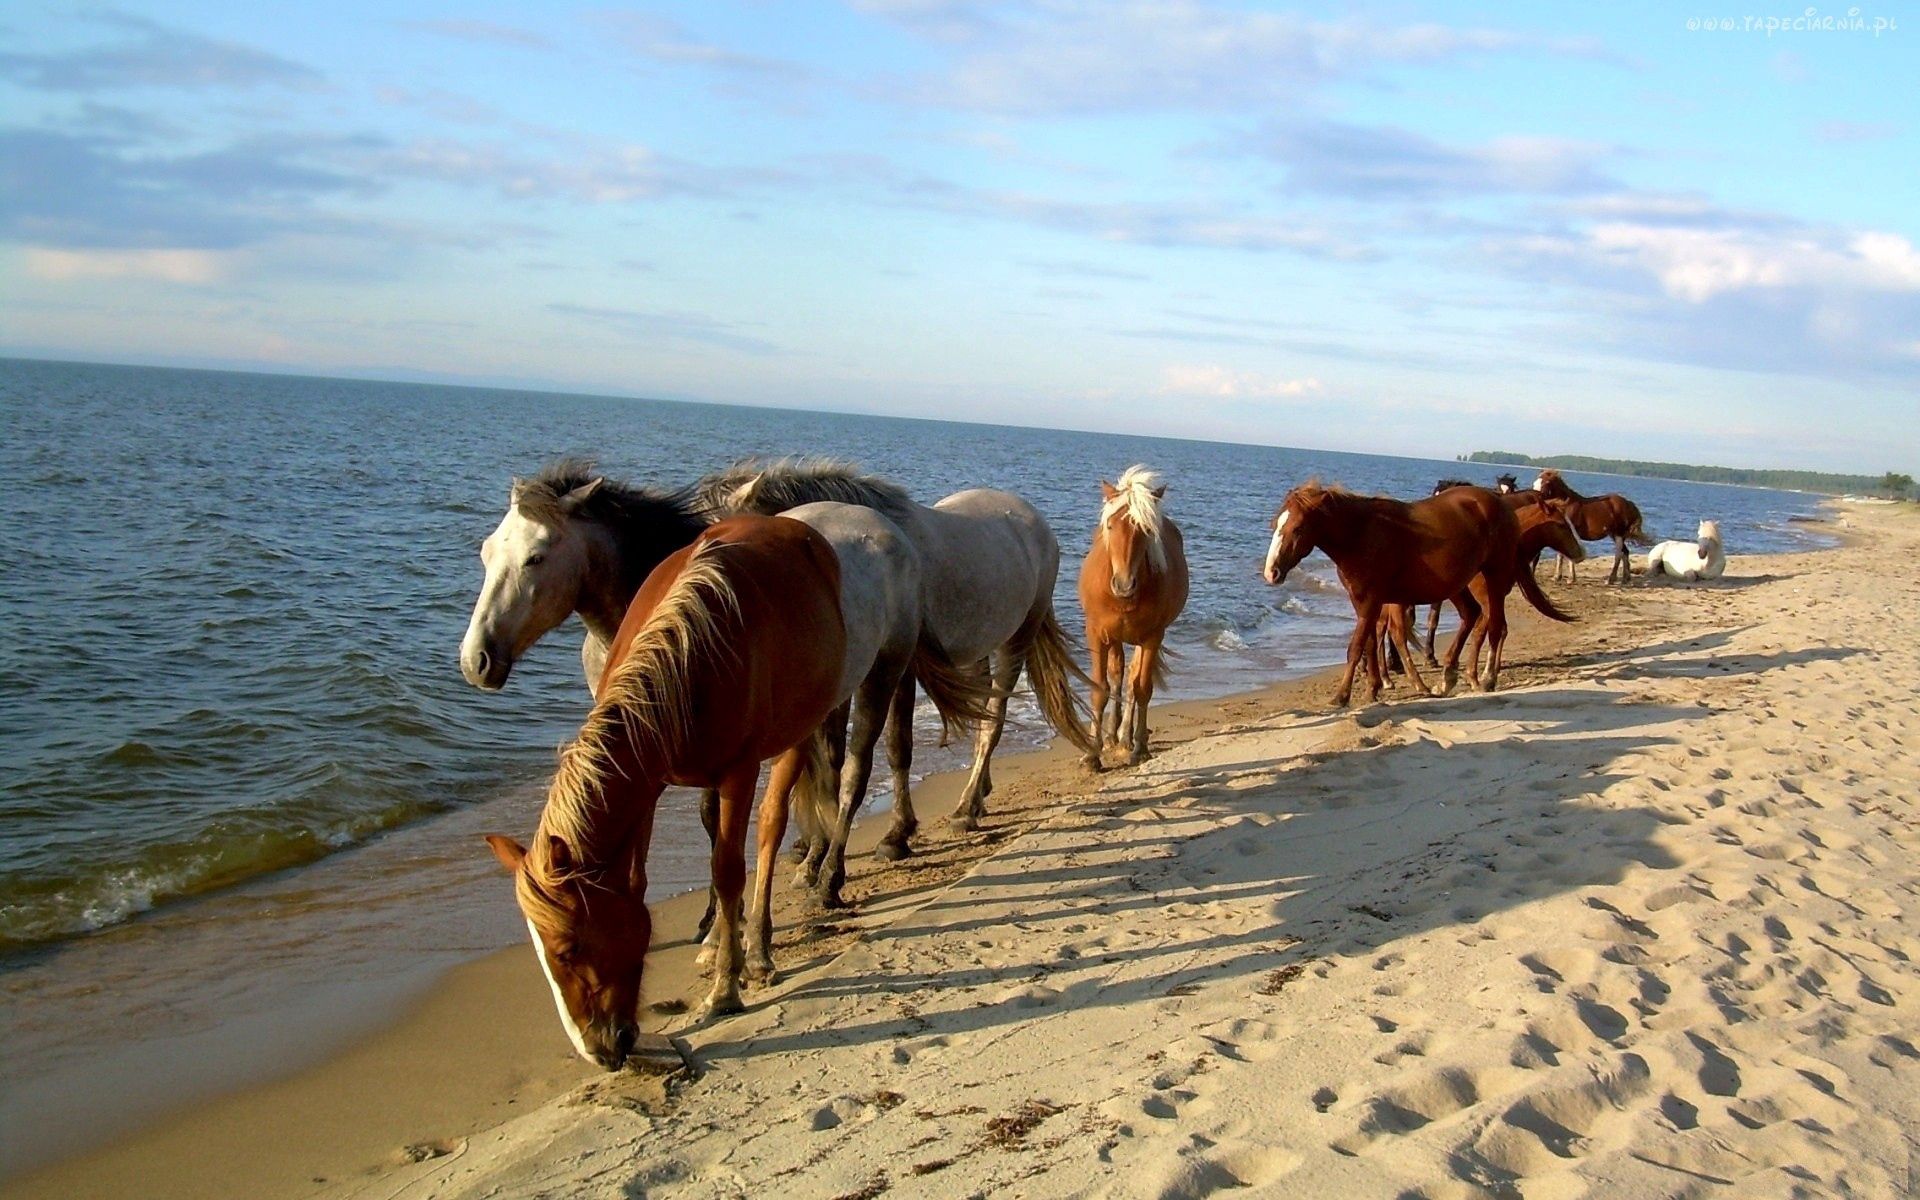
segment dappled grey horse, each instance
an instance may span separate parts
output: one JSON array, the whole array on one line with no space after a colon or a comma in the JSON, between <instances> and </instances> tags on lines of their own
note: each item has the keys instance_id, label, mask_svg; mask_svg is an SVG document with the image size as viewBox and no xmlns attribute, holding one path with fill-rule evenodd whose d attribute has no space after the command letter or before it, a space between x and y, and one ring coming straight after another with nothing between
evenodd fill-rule
<instances>
[{"instance_id":1,"label":"dappled grey horse","mask_svg":"<svg viewBox=\"0 0 1920 1200\"><path fill-rule=\"evenodd\" d=\"M1086 754L1095 747L1072 683L1084 679L1072 657L1053 610L1052 598L1060 560L1059 544L1041 514L1017 495L988 488L953 493L930 507L917 504L897 485L866 477L871 506L886 514L919 549L924 570L923 624L950 661L988 671L996 692L989 713L977 725L972 766L952 819L958 829L976 829L992 789L991 757L1002 735L1008 697L1024 668L1041 712L1051 726ZM785 461L744 463L706 478L696 489L705 506L730 511L782 512L796 504L808 464ZM877 852L884 858L904 857L917 824L903 765L896 763L895 817ZM894 710L897 722L910 719L911 703ZM895 735L909 752L911 736Z\"/></svg>"}]
</instances>

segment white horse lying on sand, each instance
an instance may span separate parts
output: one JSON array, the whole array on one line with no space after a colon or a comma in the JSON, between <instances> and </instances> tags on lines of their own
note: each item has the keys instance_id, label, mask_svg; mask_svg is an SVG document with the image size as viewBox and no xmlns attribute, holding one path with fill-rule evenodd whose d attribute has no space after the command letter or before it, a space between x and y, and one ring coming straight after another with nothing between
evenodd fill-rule
<instances>
[{"instance_id":1,"label":"white horse lying on sand","mask_svg":"<svg viewBox=\"0 0 1920 1200\"><path fill-rule=\"evenodd\" d=\"M1725 569L1726 559L1717 522L1712 520L1702 520L1697 531L1697 544L1666 540L1654 546L1649 552L1645 574L1648 583L1663 575L1690 582L1718 579Z\"/></svg>"}]
</instances>

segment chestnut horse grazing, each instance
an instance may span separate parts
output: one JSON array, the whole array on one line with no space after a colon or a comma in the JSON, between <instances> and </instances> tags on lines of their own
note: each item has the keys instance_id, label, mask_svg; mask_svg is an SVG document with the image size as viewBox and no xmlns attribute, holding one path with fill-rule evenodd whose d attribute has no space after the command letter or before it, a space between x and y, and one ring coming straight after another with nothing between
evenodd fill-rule
<instances>
[{"instance_id":1,"label":"chestnut horse grazing","mask_svg":"<svg viewBox=\"0 0 1920 1200\"><path fill-rule=\"evenodd\" d=\"M1416 503L1362 496L1310 482L1288 493L1273 522L1273 535L1262 574L1275 586L1314 548L1322 549L1334 562L1357 615L1349 644L1346 671L1334 700L1341 707L1350 701L1354 676L1363 659L1368 665L1372 699L1378 700L1382 681L1378 654L1372 648L1376 623L1384 605L1432 603L1467 592L1483 611L1492 651L1483 690L1495 689L1506 632L1505 599L1517 576L1518 522L1511 510L1492 492L1476 487L1455 488ZM1444 689L1450 690L1456 679L1458 658L1469 631L1464 623L1448 648ZM1529 578L1519 584L1535 604L1550 607ZM1481 682L1475 661L1468 666L1476 684ZM1404 643L1405 611L1397 634Z\"/></svg>"},{"instance_id":2,"label":"chestnut horse grazing","mask_svg":"<svg viewBox=\"0 0 1920 1200\"><path fill-rule=\"evenodd\" d=\"M1155 473L1138 464L1123 472L1117 485L1101 481L1104 506L1078 581L1091 657L1091 693L1095 735L1101 746L1087 750L1084 761L1096 770L1102 767L1101 749L1124 744L1127 766L1148 758L1147 712L1155 685L1165 681L1161 646L1166 630L1184 608L1190 587L1181 531L1163 512L1161 502L1166 490ZM1127 686L1124 722L1120 697L1113 696L1109 680L1118 683L1124 672ZM1130 672L1125 669L1124 646L1137 646ZM1113 701L1111 723L1108 718L1110 697Z\"/></svg>"},{"instance_id":3,"label":"chestnut horse grazing","mask_svg":"<svg viewBox=\"0 0 1920 1200\"><path fill-rule=\"evenodd\" d=\"M486 839L515 879L515 893L568 1035L580 1055L611 1070L620 1068L637 1037L637 1007L652 925L645 901L647 857L657 803L666 784L719 789L720 810L712 857L720 960L704 1012L710 1016L739 1010L745 840L762 761L774 759L760 821L751 972L769 973L771 880L790 793L802 776L830 770L811 753L824 744L814 733L838 704L847 641L840 608L840 570L834 550L820 534L797 520L751 516L720 520L647 576L613 639L596 703L576 739L564 749L530 848L498 835Z\"/></svg>"},{"instance_id":4,"label":"chestnut horse grazing","mask_svg":"<svg viewBox=\"0 0 1920 1200\"><path fill-rule=\"evenodd\" d=\"M1642 518L1639 509L1622 495L1612 493L1589 498L1574 492L1556 469L1548 468L1540 472L1533 488L1545 498L1568 501L1568 515L1573 528L1583 540L1592 541L1611 536L1615 543L1615 555L1607 580L1609 584L1617 582L1624 586L1631 579L1631 559L1627 547L1629 542L1640 545L1652 544L1642 528Z\"/></svg>"}]
</instances>

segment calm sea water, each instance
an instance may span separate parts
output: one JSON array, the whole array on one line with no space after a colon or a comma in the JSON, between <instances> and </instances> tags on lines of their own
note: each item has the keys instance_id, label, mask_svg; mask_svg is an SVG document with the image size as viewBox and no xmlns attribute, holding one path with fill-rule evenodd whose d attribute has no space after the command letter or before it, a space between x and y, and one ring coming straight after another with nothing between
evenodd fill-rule
<instances>
[{"instance_id":1,"label":"calm sea water","mask_svg":"<svg viewBox=\"0 0 1920 1200\"><path fill-rule=\"evenodd\" d=\"M1067 550L1057 608L1077 634L1074 576L1099 506L1098 481L1140 461L1164 471L1192 563L1193 600L1175 635L1175 695L1225 694L1338 659L1351 613L1326 560L1316 555L1280 590L1257 579L1271 511L1288 486L1316 474L1360 490L1418 497L1444 474L1492 477L1491 467L1312 451L813 413L359 381L0 360L0 476L11 510L0 526L0 616L10 636L0 641L0 993L11 1005L12 1111L52 1112L86 1027L171 1026L185 1043L216 1031L229 1048L243 1016L321 1004L341 979L379 977L403 947L430 946L432 962L474 954L519 936L507 891L492 882L479 831L531 829L555 746L573 733L586 709L575 624L549 635L497 696L471 690L457 673L456 652L480 578L477 545L503 512L509 477L562 452L592 456L614 477L673 486L745 454L831 454L899 480L925 503L966 486L998 486L1027 496L1049 517ZM1576 489L1631 493L1656 536L1690 536L1700 516L1717 516L1735 553L1804 548L1815 542L1788 519L1814 512L1815 498L1768 491L1573 475ZM661 826L662 890L700 881L698 828L690 810ZM138 1054L88 1067L97 1086L140 1067Z\"/></svg>"}]
</instances>

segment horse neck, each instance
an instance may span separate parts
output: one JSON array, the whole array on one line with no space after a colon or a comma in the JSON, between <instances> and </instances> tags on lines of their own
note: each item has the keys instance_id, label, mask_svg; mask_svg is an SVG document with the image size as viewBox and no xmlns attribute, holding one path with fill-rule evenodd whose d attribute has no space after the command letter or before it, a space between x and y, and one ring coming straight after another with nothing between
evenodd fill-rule
<instances>
[{"instance_id":1,"label":"horse neck","mask_svg":"<svg viewBox=\"0 0 1920 1200\"><path fill-rule=\"evenodd\" d=\"M665 502L658 511L619 524L596 521L581 524L589 539L587 578L582 583L577 609L585 625L603 641L611 645L632 601L647 577L667 556L691 543L707 522Z\"/></svg>"},{"instance_id":2,"label":"horse neck","mask_svg":"<svg viewBox=\"0 0 1920 1200\"><path fill-rule=\"evenodd\" d=\"M625 724L616 719L608 736L611 746L595 780L581 789L577 818L564 823L576 859L590 867L612 870L631 864L638 870L644 866L658 802L663 791L666 771L658 753L645 749L624 734ZM541 836L556 831L564 824L555 820L556 806L551 797L538 825Z\"/></svg>"},{"instance_id":3,"label":"horse neck","mask_svg":"<svg viewBox=\"0 0 1920 1200\"><path fill-rule=\"evenodd\" d=\"M1339 494L1328 494L1319 503L1317 507L1314 535L1314 544L1331 558L1352 548L1359 542L1365 522L1366 501L1361 498Z\"/></svg>"}]
</instances>

